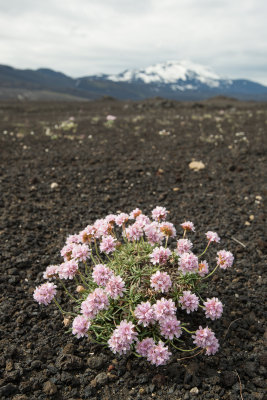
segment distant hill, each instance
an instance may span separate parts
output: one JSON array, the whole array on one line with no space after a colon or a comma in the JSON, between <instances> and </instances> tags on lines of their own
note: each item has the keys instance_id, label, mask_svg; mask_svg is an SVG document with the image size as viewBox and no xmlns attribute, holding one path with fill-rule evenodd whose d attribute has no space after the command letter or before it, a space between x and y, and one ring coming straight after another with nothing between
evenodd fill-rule
<instances>
[{"instance_id":1,"label":"distant hill","mask_svg":"<svg viewBox=\"0 0 267 400\"><path fill-rule=\"evenodd\" d=\"M106 96L110 96L119 99L141 100L158 96L171 99L184 101L189 100L202 100L217 96L225 96L243 100L267 101L267 87L249 80L239 79L235 80L222 78L206 67L186 61L169 61L165 63L153 65L143 69L128 70L115 75L102 74L78 78L74 79L60 72L45 68L41 68L37 70L21 70L0 64L0 100L12 99L47 100L93 100Z\"/></svg>"}]
</instances>

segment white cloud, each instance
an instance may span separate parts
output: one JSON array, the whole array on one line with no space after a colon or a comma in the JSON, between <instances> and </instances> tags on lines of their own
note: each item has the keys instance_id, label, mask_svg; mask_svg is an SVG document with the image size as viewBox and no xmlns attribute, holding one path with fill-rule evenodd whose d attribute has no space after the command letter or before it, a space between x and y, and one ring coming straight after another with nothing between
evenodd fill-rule
<instances>
[{"instance_id":1,"label":"white cloud","mask_svg":"<svg viewBox=\"0 0 267 400\"><path fill-rule=\"evenodd\" d=\"M211 66L217 72L225 76L253 79L267 84L267 27L265 18L267 10L266 0L134 0L48 0L44 2L33 0L0 0L0 62L22 68L36 68L44 66L62 71L72 76L79 76L102 72L116 73L128 68L143 67L159 61L187 59Z\"/></svg>"}]
</instances>

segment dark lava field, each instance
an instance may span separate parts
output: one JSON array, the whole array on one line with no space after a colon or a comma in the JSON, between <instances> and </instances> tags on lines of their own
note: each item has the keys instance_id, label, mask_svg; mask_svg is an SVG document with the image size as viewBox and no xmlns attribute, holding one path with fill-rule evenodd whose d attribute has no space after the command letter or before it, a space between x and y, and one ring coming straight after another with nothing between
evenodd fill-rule
<instances>
[{"instance_id":1,"label":"dark lava field","mask_svg":"<svg viewBox=\"0 0 267 400\"><path fill-rule=\"evenodd\" d=\"M230 99L220 98L198 103L184 103L157 99L140 102L121 102L110 99L92 102L58 103L0 102L0 237L1 241L0 268L0 398L16 400L38 399L97 400L122 399L186 400L190 399L233 400L265 400L267 360L266 299L266 207L267 103L243 103ZM64 327L62 317L55 305L40 306L33 299L34 288L44 282L43 272L48 265L61 263L60 251L68 235L81 231L84 227L109 213L128 212L139 206L148 216L156 205L165 206L170 213L168 220L175 224L180 239L182 232L180 224L186 220L194 221L196 232L189 237L194 243L194 249L202 250L206 231L216 231L222 240L211 249L210 256L224 248L232 252L235 257L234 265L225 271L220 270L211 277L205 296L219 298L225 307L222 319L208 322L201 313L193 313L192 328L208 323L221 344L218 353L209 357L202 354L192 357L176 351L165 366L155 367L131 354L117 356L108 349L90 342L87 338L77 339ZM67 300L63 293L59 300L62 307ZM117 116L114 121L107 121L107 115Z\"/></svg>"}]
</instances>

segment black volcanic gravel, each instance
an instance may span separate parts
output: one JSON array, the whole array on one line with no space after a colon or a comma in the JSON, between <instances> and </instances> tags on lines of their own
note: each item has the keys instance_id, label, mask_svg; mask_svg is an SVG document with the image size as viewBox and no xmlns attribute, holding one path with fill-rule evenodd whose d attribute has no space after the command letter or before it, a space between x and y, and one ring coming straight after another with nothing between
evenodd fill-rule
<instances>
[{"instance_id":1,"label":"black volcanic gravel","mask_svg":"<svg viewBox=\"0 0 267 400\"><path fill-rule=\"evenodd\" d=\"M267 249L265 204L267 195L266 182L266 146L267 104L241 103L226 99L217 99L201 103L180 103L155 99L138 103L110 101L72 103L0 103L0 185L1 189L0 200L1 269L0 282L0 398L17 400L36 399L162 399L263 400L266 383L267 353L266 307L266 253ZM148 213L157 205L165 206L170 212L170 220L178 227L186 218L195 222L197 232L192 238L198 251L203 244L205 231L217 231L222 241L216 249L226 248L235 255L235 264L230 270L217 272L210 281L208 296L219 296L225 306L222 320L207 323L215 331L220 343L220 351L214 356L200 356L179 360L185 356L177 351L166 366L155 368L131 355L118 357L100 346L91 344L86 338L79 340L65 330L61 316L55 306L41 307L32 298L34 287L43 282L42 272L48 265L60 262L59 252L68 234L76 233L96 219L118 210L128 212L137 207ZM206 167L198 172L188 168L191 160L202 161ZM74 125L70 130L60 124L70 117L75 117ZM194 327L206 323L202 315L193 318ZM109 114L117 115L115 123L106 123L105 117Z\"/></svg>"}]
</instances>

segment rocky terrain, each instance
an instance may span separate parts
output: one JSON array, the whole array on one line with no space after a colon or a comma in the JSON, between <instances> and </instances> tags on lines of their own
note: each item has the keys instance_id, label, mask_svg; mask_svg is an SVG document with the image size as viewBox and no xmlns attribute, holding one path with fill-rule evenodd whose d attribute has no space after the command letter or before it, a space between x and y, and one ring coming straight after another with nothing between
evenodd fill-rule
<instances>
[{"instance_id":1,"label":"rocky terrain","mask_svg":"<svg viewBox=\"0 0 267 400\"><path fill-rule=\"evenodd\" d=\"M145 399L178 400L197 399L228 400L264 400L267 367L266 292L267 279L265 273L267 245L266 236L266 149L267 107L265 103L244 103L223 98L196 103L186 103L157 99L140 102L123 102L108 100L89 102L0 102L0 233L1 237L0 314L0 398L16 400L39 399L95 400L124 399ZM63 326L62 318L55 306L41 307L33 299L32 295L35 287L43 282L42 273L47 266L61 261L59 252L68 234L76 233L97 219L118 211L129 212L137 206L148 214L157 205L165 206L170 212L170 220L177 226L186 220L194 221L196 232L192 237L196 251L203 247L204 232L217 231L222 240L217 249L227 248L235 255L235 263L231 269L214 274L207 289L207 295L218 297L225 305L222 319L208 323L220 341L220 351L214 356L186 357L177 351L167 365L156 368L132 355L116 356L107 349L89 342L86 338L78 340ZM202 315L196 314L192 319L192 328L207 323ZM118 117L113 121L106 121L107 114ZM60 304L65 305L66 297L62 295Z\"/></svg>"}]
</instances>

